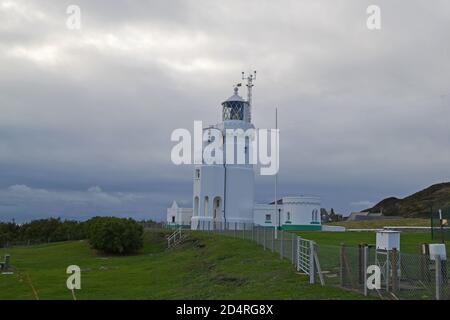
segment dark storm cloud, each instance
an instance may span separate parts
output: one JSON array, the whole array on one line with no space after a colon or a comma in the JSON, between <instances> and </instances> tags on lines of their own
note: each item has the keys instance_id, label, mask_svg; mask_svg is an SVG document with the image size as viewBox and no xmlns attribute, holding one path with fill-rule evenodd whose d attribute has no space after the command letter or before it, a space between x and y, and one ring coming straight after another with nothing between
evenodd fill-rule
<instances>
[{"instance_id":1,"label":"dark storm cloud","mask_svg":"<svg viewBox=\"0 0 450 320\"><path fill-rule=\"evenodd\" d=\"M193 120L203 120L205 124L216 123L220 117L219 103L230 95L233 83L239 81L240 71L255 68L260 72L255 89L255 124L263 129L273 127L274 107L278 105L281 131L281 152L280 191L284 194L314 193L323 197L324 206L344 211L358 210L387 196L402 196L433 183L448 180L450 175L449 127L450 101L448 82L450 45L448 39L450 4L446 1L377 1L382 13L382 30L370 32L366 27L368 1L174 1L76 1L82 11L82 31L69 31L66 27L66 9L73 1L42 1L36 2L4 0L0 5L0 219L28 219L50 215L85 218L93 214L118 214L161 218L172 198L189 205L191 196L191 167L175 167L170 161L170 133L178 127L192 130ZM269 201L273 196L273 177L258 177L258 201Z\"/></svg>"}]
</instances>

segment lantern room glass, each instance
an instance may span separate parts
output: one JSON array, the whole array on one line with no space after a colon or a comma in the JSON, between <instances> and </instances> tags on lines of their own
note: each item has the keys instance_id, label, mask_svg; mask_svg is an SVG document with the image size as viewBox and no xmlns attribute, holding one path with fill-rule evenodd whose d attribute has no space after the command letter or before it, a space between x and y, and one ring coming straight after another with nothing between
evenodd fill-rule
<instances>
[{"instance_id":1,"label":"lantern room glass","mask_svg":"<svg viewBox=\"0 0 450 320\"><path fill-rule=\"evenodd\" d=\"M230 120L244 120L244 113L245 103L240 101L228 101L223 103L223 121Z\"/></svg>"}]
</instances>

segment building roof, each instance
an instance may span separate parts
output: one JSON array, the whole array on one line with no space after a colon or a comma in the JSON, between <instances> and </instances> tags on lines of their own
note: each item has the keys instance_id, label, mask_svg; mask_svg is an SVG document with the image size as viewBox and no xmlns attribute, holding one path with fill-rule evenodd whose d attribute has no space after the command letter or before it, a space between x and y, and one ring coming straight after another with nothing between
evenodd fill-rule
<instances>
[{"instance_id":1,"label":"building roof","mask_svg":"<svg viewBox=\"0 0 450 320\"><path fill-rule=\"evenodd\" d=\"M278 201L277 199L277 204L281 204L279 205L283 204L283 200L281 197ZM270 205L274 205L275 203L275 201L269 203Z\"/></svg>"},{"instance_id":2,"label":"building roof","mask_svg":"<svg viewBox=\"0 0 450 320\"><path fill-rule=\"evenodd\" d=\"M228 99L223 102L246 102L240 95L239 97L238 91L238 87L235 87L234 90L234 94L228 98Z\"/></svg>"}]
</instances>

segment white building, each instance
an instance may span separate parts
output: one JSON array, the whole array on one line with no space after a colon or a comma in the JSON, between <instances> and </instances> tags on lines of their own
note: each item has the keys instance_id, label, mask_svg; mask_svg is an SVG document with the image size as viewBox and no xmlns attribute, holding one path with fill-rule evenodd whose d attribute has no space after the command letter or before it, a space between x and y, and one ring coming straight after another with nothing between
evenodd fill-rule
<instances>
[{"instance_id":1,"label":"white building","mask_svg":"<svg viewBox=\"0 0 450 320\"><path fill-rule=\"evenodd\" d=\"M320 204L320 198L316 196L290 196L281 198L277 203L277 208L275 208L274 202L270 204L255 204L254 211L254 224L257 225L273 227L278 226L284 230L321 230Z\"/></svg>"},{"instance_id":2,"label":"white building","mask_svg":"<svg viewBox=\"0 0 450 320\"><path fill-rule=\"evenodd\" d=\"M254 129L251 119L251 94L254 76L247 77L248 99L244 100L238 93L239 85L235 87L233 95L222 103L222 122L203 129L204 136L209 138L203 144L203 150L215 141L216 137L222 138L223 145L220 150L223 154L224 164L207 164L204 158L202 165L195 165L193 180L193 203L191 223L191 228L195 230L199 229L203 230L220 228L241 229L251 224L271 227L278 226L283 229L294 230L321 230L320 213L320 198L311 196L284 197L276 204L255 204L254 200L255 196L254 167L250 163L250 141L244 137L239 145L236 135L231 135L225 130L230 129L242 129L244 133L248 129ZM172 224L182 224L177 219L176 211L185 209L171 206L168 210L167 223ZM234 140L234 162L226 161L227 142L232 143ZM243 151L245 159L244 164L236 164L239 150Z\"/></svg>"},{"instance_id":3,"label":"white building","mask_svg":"<svg viewBox=\"0 0 450 320\"><path fill-rule=\"evenodd\" d=\"M173 203L171 207L167 209L167 224L170 226L175 227L190 228L193 211L193 209L191 208L183 208L179 207L175 200Z\"/></svg>"}]
</instances>

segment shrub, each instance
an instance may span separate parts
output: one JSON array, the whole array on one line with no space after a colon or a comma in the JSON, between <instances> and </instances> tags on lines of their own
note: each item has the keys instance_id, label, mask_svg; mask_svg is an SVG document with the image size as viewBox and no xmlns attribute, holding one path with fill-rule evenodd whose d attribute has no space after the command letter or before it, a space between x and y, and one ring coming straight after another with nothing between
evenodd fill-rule
<instances>
[{"instance_id":1,"label":"shrub","mask_svg":"<svg viewBox=\"0 0 450 320\"><path fill-rule=\"evenodd\" d=\"M131 219L118 218L114 217L95 217L86 222L88 239L92 248L108 253L117 254L126 254L135 252L143 247L143 227L135 221Z\"/></svg>"}]
</instances>

